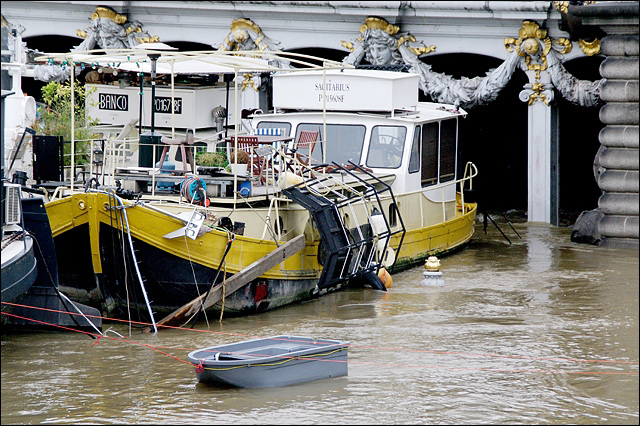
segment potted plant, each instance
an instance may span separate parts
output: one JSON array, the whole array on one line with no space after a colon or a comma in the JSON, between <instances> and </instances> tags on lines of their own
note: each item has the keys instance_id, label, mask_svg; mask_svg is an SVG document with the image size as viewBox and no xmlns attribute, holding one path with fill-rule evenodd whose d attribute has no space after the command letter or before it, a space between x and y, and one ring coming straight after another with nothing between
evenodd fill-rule
<instances>
[{"instance_id":1,"label":"potted plant","mask_svg":"<svg viewBox=\"0 0 640 426\"><path fill-rule=\"evenodd\" d=\"M239 176L246 176L249 160L249 156L246 152L242 150L237 150L237 160L236 157L235 151L232 151L229 160L229 170L230 172Z\"/></svg>"},{"instance_id":2,"label":"potted plant","mask_svg":"<svg viewBox=\"0 0 640 426\"><path fill-rule=\"evenodd\" d=\"M196 165L206 167L219 167L224 168L228 165L228 161L225 152L221 150L222 151L213 152L201 151L196 154L195 159Z\"/></svg>"}]
</instances>

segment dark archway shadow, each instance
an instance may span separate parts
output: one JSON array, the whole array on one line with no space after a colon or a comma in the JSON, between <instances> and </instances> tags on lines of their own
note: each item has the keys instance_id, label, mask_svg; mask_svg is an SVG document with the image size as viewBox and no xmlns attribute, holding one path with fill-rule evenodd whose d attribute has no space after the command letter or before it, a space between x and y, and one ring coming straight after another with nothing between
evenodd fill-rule
<instances>
[{"instance_id":1,"label":"dark archway shadow","mask_svg":"<svg viewBox=\"0 0 640 426\"><path fill-rule=\"evenodd\" d=\"M286 52L308 55L335 61L340 62L349 54L341 50L328 48L300 48L298 49L293 49L283 50ZM307 60L302 58L298 58L301 60ZM310 61L312 64L316 61ZM297 65L293 64L291 65L295 67ZM322 65L317 63L315 64Z\"/></svg>"},{"instance_id":2,"label":"dark archway shadow","mask_svg":"<svg viewBox=\"0 0 640 426\"><path fill-rule=\"evenodd\" d=\"M489 104L467 108L468 116L461 121L459 136L459 154L464 164L469 160L478 167L478 176L474 181L474 188L479 196L479 211L500 211L516 210L526 212L527 206L527 104L519 100L518 95L527 80L526 75L516 68L511 79L500 92L496 100ZM434 72L450 75L455 78L484 76L491 70L501 65L503 60L487 56L474 54L443 54L441 55L427 55L422 61L431 65ZM420 93L420 101L433 101L426 94ZM464 170L459 170L460 177Z\"/></svg>"},{"instance_id":3,"label":"dark archway shadow","mask_svg":"<svg viewBox=\"0 0 640 426\"><path fill-rule=\"evenodd\" d=\"M604 125L599 118L600 107L583 107L569 102L556 93L556 97L559 108L559 137L560 209L561 217L573 224L581 212L597 208L601 191L598 186L593 171L593 161L600 146L599 134ZM594 57L582 57L571 60L564 63L565 68L575 77L582 80L595 81L601 79L599 72L599 67L604 58L599 55Z\"/></svg>"},{"instance_id":4,"label":"dark archway shadow","mask_svg":"<svg viewBox=\"0 0 640 426\"><path fill-rule=\"evenodd\" d=\"M182 41L167 41L163 43L176 48L181 52L196 51L213 51L218 50L211 45L203 43L198 42Z\"/></svg>"}]
</instances>

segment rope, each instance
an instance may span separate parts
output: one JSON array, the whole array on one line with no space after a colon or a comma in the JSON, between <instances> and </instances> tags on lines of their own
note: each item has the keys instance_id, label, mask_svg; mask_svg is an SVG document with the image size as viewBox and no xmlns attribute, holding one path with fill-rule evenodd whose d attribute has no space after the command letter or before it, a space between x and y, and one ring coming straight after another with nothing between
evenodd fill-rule
<instances>
[{"instance_id":1,"label":"rope","mask_svg":"<svg viewBox=\"0 0 640 426\"><path fill-rule=\"evenodd\" d=\"M226 267L226 263L225 261L224 268L223 282L222 285L223 285L222 290L222 303L220 315L219 322L222 322L225 304L226 292L226 276L227 272Z\"/></svg>"},{"instance_id":2,"label":"rope","mask_svg":"<svg viewBox=\"0 0 640 426\"><path fill-rule=\"evenodd\" d=\"M123 212L123 216L126 226L129 245L135 268L140 284L142 291L153 326L154 333L157 333L157 328L151 307L138 266L134 251L133 246L126 210L123 208L121 211ZM120 204L120 206L124 207L124 204L120 198L114 195L114 199ZM107 194L106 192L102 191L95 191Z\"/></svg>"},{"instance_id":3,"label":"rope","mask_svg":"<svg viewBox=\"0 0 640 426\"><path fill-rule=\"evenodd\" d=\"M34 241L42 260L43 260L43 264L49 278L49 282L52 287L61 301L66 310L68 308L65 300L69 302L87 321L99 334L102 334L92 322L78 309L76 305L63 294L56 285L56 283L48 267L48 263L46 262L44 254L40 246L38 239L33 234L26 232L32 239ZM69 313L72 320L76 325L79 329L81 327L74 316Z\"/></svg>"},{"instance_id":4,"label":"rope","mask_svg":"<svg viewBox=\"0 0 640 426\"><path fill-rule=\"evenodd\" d=\"M640 363L637 361L630 361L610 359L583 359L559 357L547 357L516 355L508 355L492 353L474 353L454 351L439 351L424 349L413 349L402 347L389 347L366 345L355 345L351 344L350 348L405 352L421 354L420 353L436 355L457 355L471 357L482 357L524 360L546 361L580 363L593 363L616 364L635 366ZM160 327L220 335L237 337L246 339L263 338L266 336L253 335L240 333L213 331L200 329L190 329L174 326L159 325ZM93 333L57 325L19 316L5 312L1 314L60 328L71 331L75 331L93 336ZM2 302L2 305L20 307L53 312L67 313L68 312L7 302ZM197 350L199 348L181 348L173 346L155 346L158 348L189 351ZM501 370L481 368L462 368L459 369L470 370L520 371L545 371L543 370ZM117 322L128 322L125 320L92 315L87 315L88 317L95 318ZM599 374L627 374L638 375L638 372L632 372L628 373L620 372L603 372ZM396 366L400 364L387 364L368 362L359 362L363 364L390 365ZM140 322L140 325L149 326L152 324ZM592 374L592 372L583 372L583 374ZM413 367L412 365L404 365L402 366ZM70 315L79 315L74 313L69 313ZM428 368L423 366L417 366L423 368Z\"/></svg>"},{"instance_id":5,"label":"rope","mask_svg":"<svg viewBox=\"0 0 640 426\"><path fill-rule=\"evenodd\" d=\"M472 371L520 373L533 373L556 374L579 375L606 375L637 376L639 372L603 371L573 371L538 369L507 369L475 367L451 367L436 365L428 365L406 364L373 362L361 361L352 361L352 364L380 366L384 366L396 368L399 367L421 369L439 369L459 371ZM182 363L186 365L200 369L214 369L209 367L204 367L202 361L196 365L187 360L184 360L159 349L160 347L129 340L91 333L41 321L23 317L5 312L1 314L45 325L51 326L70 331L75 331L95 337L98 340L92 344L91 347L98 345L101 338L117 341L148 348L157 352L167 357ZM316 360L322 362L348 362L348 360L325 360L318 358L316 359L317 354L305 356L304 358ZM285 359L281 362L277 363L266 363L263 365L277 365L292 359L290 356L277 356ZM598 360L575 360L575 361L594 362ZM619 362L625 364L638 364L638 362ZM600 360L601 363L614 360ZM531 359L538 359L538 357L528 357ZM564 360L572 361L573 359L569 358ZM243 365L234 368L245 367Z\"/></svg>"},{"instance_id":6,"label":"rope","mask_svg":"<svg viewBox=\"0 0 640 426\"><path fill-rule=\"evenodd\" d=\"M124 229L120 220L118 220L118 216L115 216L117 228L113 226L114 212L116 210L115 201L115 195L113 191L109 191L108 200L109 198L109 212L111 229L116 229L113 246L113 250L114 266L117 266L115 250L115 240L122 243L122 248L123 274L122 274L124 282L127 302L127 314L129 321L129 336L132 336L132 330L131 315L128 284L128 275L126 253L124 241ZM138 319L140 319L139 310L136 302L136 306L138 314ZM118 272L116 269L116 275Z\"/></svg>"},{"instance_id":7,"label":"rope","mask_svg":"<svg viewBox=\"0 0 640 426\"><path fill-rule=\"evenodd\" d=\"M235 238L234 233L228 233L229 239L223 255L221 259L214 279L201 302L197 312L195 313L192 324L191 328L194 327L200 312L201 311L205 311L204 304L209 295L211 290L215 285L218 279L221 269L224 264L225 270L225 279L226 277L226 257L228 253Z\"/></svg>"},{"instance_id":8,"label":"rope","mask_svg":"<svg viewBox=\"0 0 640 426\"><path fill-rule=\"evenodd\" d=\"M191 269L194 281L195 286L199 297L201 296L199 289L197 280L193 266L193 263L191 259L189 247L186 234L183 237L184 240L189 262ZM206 309L204 313L205 317L205 320L207 324L207 327L209 327L208 316L207 318Z\"/></svg>"}]
</instances>

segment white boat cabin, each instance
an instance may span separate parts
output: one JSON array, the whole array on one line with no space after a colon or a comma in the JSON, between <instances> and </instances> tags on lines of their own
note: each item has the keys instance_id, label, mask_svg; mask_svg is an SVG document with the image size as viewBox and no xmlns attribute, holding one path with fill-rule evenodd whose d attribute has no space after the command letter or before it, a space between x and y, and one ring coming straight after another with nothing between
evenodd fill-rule
<instances>
[{"instance_id":1,"label":"white boat cabin","mask_svg":"<svg viewBox=\"0 0 640 426\"><path fill-rule=\"evenodd\" d=\"M419 75L387 71L363 70L333 70L324 72L309 71L273 75L273 99L274 113L253 115L254 132L264 133L268 131L256 129L281 129L280 134L294 136L296 141L301 131L318 131L317 143L312 153L313 165L334 163L345 165L350 162L369 168L375 175L395 175L391 189L396 193L425 192L430 200L437 202L455 200L455 182L460 171L457 166L458 120L468 114L463 110L444 104L417 102Z\"/></svg>"}]
</instances>

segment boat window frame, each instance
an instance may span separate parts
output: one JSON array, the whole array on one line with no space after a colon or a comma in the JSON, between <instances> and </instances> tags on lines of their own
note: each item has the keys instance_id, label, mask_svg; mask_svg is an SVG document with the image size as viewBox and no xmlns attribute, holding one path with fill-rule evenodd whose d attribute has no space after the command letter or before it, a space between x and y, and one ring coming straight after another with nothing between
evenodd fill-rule
<instances>
[{"instance_id":1,"label":"boat window frame","mask_svg":"<svg viewBox=\"0 0 640 426\"><path fill-rule=\"evenodd\" d=\"M440 121L440 129L438 141L439 164L438 181L441 183L452 181L456 178L457 145L458 133L458 124L457 117L452 118ZM449 122L453 125L453 129L448 129L444 126L449 126ZM450 133L445 133L445 131L449 131L454 130ZM443 140L444 140L447 145L443 144ZM447 165L444 161L448 161ZM446 167L443 167L443 163Z\"/></svg>"},{"instance_id":2,"label":"boat window frame","mask_svg":"<svg viewBox=\"0 0 640 426\"><path fill-rule=\"evenodd\" d=\"M328 144L332 140L326 140L323 135L324 123L320 122L299 122L296 126L294 136L294 140L298 140L301 130L312 131L318 131L318 137L312 157L314 164L323 164L324 141ZM361 164L368 128L365 124L330 123L326 123L327 131L328 133L330 129L341 127L356 127L363 130L361 144L359 150L359 157L356 161L352 161L356 164ZM331 164L332 159L327 159L327 163ZM348 164L347 162L338 163L342 165ZM327 152L331 151L329 148Z\"/></svg>"},{"instance_id":3,"label":"boat window frame","mask_svg":"<svg viewBox=\"0 0 640 426\"><path fill-rule=\"evenodd\" d=\"M421 169L421 125L416 125L414 129L414 135L412 145L411 147L409 160L407 169L409 174L413 174L419 172ZM417 153L415 159L416 164L416 168L412 170L412 161L414 153L414 147L417 147Z\"/></svg>"},{"instance_id":4,"label":"boat window frame","mask_svg":"<svg viewBox=\"0 0 640 426\"><path fill-rule=\"evenodd\" d=\"M394 169L398 169L402 166L407 135L409 133L406 125L374 125L370 130L367 153L365 164L368 167L373 168ZM399 149L400 153L398 157L397 165L382 165L370 164L370 159L372 152L372 148L379 146L384 144L379 143L375 146L373 145L374 141L374 133L380 128L392 128L399 129L400 133L404 132L404 136L401 141L401 145ZM385 135L380 136L394 138L400 141L400 137ZM392 141L387 145L393 145ZM380 141L380 137L376 140Z\"/></svg>"},{"instance_id":5,"label":"boat window frame","mask_svg":"<svg viewBox=\"0 0 640 426\"><path fill-rule=\"evenodd\" d=\"M292 125L290 122L280 121L260 121L256 126L256 128L281 128L286 131L280 136L288 137L291 133Z\"/></svg>"},{"instance_id":6,"label":"boat window frame","mask_svg":"<svg viewBox=\"0 0 640 426\"><path fill-rule=\"evenodd\" d=\"M439 168L439 145L440 125L439 121L422 123L421 150L421 186L424 187L432 186L438 184ZM432 144L435 148L435 156L427 156L430 152L429 147L425 147L426 144ZM431 139L427 139L433 132L434 127L435 129L435 138ZM424 130L431 127L430 132ZM431 171L431 174L426 174Z\"/></svg>"}]
</instances>

